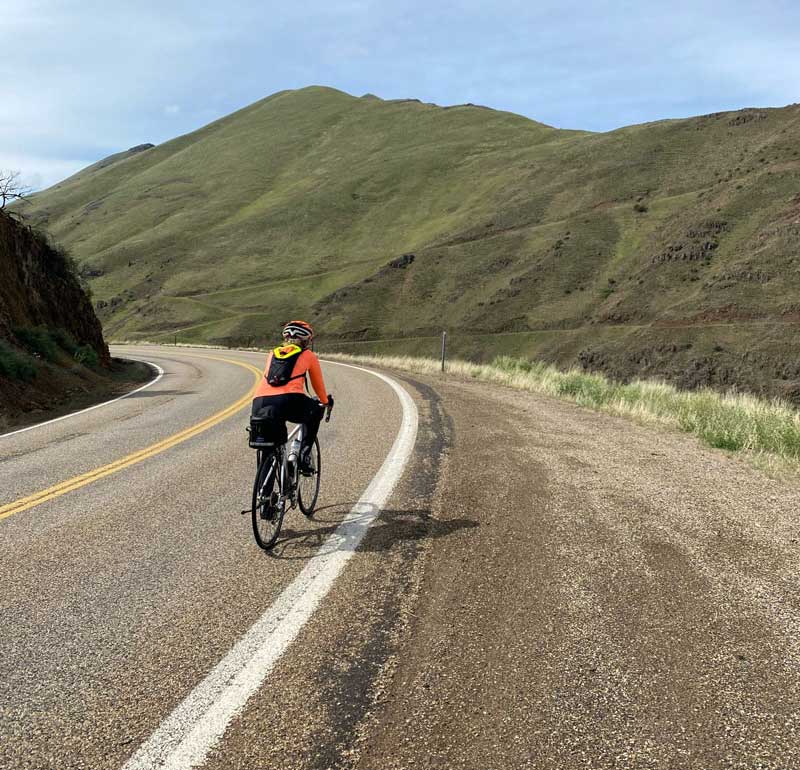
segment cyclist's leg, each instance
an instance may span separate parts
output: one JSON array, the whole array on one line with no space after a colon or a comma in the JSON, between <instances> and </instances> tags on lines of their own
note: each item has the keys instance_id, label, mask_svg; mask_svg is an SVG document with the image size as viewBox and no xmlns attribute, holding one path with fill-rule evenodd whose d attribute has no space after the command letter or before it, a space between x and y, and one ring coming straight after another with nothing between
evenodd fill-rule
<instances>
[{"instance_id":1,"label":"cyclist's leg","mask_svg":"<svg viewBox=\"0 0 800 770\"><path fill-rule=\"evenodd\" d=\"M251 410L251 417L285 423L287 419L291 419L286 413L286 395L279 395L275 396L263 396L253 399Z\"/></svg>"},{"instance_id":2,"label":"cyclist's leg","mask_svg":"<svg viewBox=\"0 0 800 770\"><path fill-rule=\"evenodd\" d=\"M285 394L285 418L295 423L301 423L305 425L303 448L305 450L312 446L317 436L324 412L324 408L319 405L315 400L303 394Z\"/></svg>"},{"instance_id":3,"label":"cyclist's leg","mask_svg":"<svg viewBox=\"0 0 800 770\"><path fill-rule=\"evenodd\" d=\"M307 475L314 472L314 463L311 458L311 449L314 444L325 409L319 405L317 401L303 394L297 394L287 394L286 419L296 423L302 423L305 427L301 451L300 471Z\"/></svg>"}]
</instances>

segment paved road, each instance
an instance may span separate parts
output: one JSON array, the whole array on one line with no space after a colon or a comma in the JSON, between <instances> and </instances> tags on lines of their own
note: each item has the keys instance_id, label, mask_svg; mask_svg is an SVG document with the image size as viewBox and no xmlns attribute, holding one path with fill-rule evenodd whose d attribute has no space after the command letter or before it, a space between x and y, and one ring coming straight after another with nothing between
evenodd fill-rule
<instances>
[{"instance_id":1,"label":"paved road","mask_svg":"<svg viewBox=\"0 0 800 770\"><path fill-rule=\"evenodd\" d=\"M153 362L166 372L157 384L132 396L96 410L0 440L0 544L0 616L0 767L110 767L119 766L231 647L294 578L365 489L387 455L400 425L400 404L391 389L373 376L339 366L325 365L328 389L338 395L335 418L320 431L325 470L318 522L308 522L297 512L287 517L285 536L271 556L260 551L253 541L249 518L239 514L248 505L255 461L245 442L246 408L226 417L195 436L191 429L248 397L264 359L262 355L181 349L125 348L113 352ZM191 437L111 474L17 512L9 504L82 475L188 432Z\"/></svg>"},{"instance_id":2,"label":"paved road","mask_svg":"<svg viewBox=\"0 0 800 770\"><path fill-rule=\"evenodd\" d=\"M495 769L650 768L661 770L800 768L800 484L773 480L739 459L703 448L691 437L663 433L552 400L486 385L396 374L414 400L420 419L416 448L400 484L329 592L263 683L235 714L202 763L208 769L443 768ZM336 417L321 436L327 465L321 510L313 523L292 514L274 556L261 554L239 509L247 506L253 459L243 442L243 411L126 468L1 520L0 767L123 767L300 573L326 557L314 557L378 470L403 422L401 404L389 386L370 375L329 365L325 373L338 397ZM208 356L261 364L258 355L149 348L132 352L162 366L168 375L149 391L92 413L0 441L1 506L185 432L240 400L253 385L253 371Z\"/></svg>"}]
</instances>

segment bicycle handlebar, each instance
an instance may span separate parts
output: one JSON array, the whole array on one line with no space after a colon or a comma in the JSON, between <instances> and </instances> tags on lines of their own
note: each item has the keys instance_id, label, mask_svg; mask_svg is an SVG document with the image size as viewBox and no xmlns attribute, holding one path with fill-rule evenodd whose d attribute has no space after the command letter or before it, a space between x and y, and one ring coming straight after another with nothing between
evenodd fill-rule
<instances>
[{"instance_id":1,"label":"bicycle handlebar","mask_svg":"<svg viewBox=\"0 0 800 770\"><path fill-rule=\"evenodd\" d=\"M326 406L326 414L325 421L329 423L334 404L334 400L332 394L328 394L328 402Z\"/></svg>"}]
</instances>

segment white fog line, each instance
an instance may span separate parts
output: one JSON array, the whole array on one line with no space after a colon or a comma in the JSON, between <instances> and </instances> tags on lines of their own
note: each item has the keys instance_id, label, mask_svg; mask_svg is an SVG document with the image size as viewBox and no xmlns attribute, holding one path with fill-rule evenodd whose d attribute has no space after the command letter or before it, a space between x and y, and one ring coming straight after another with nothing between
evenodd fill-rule
<instances>
[{"instance_id":1,"label":"white fog line","mask_svg":"<svg viewBox=\"0 0 800 770\"><path fill-rule=\"evenodd\" d=\"M132 391L105 402L43 422L0 435L0 439L6 438L12 436L31 430L49 425L69 418L74 417L99 408L107 406L118 401L129 397L156 384L165 374L164 370L156 364L146 361L142 361L157 371L157 376L146 384Z\"/></svg>"},{"instance_id":2,"label":"white fog line","mask_svg":"<svg viewBox=\"0 0 800 770\"><path fill-rule=\"evenodd\" d=\"M387 383L397 393L402 409L402 424L388 455L360 499L303 570L207 676L172 712L124 766L122 770L182 770L200 766L213 746L219 741L228 725L259 687L326 595L387 501L411 457L416 440L418 417L416 406L407 391L394 380L377 372L338 362L329 362L370 373Z\"/></svg>"}]
</instances>

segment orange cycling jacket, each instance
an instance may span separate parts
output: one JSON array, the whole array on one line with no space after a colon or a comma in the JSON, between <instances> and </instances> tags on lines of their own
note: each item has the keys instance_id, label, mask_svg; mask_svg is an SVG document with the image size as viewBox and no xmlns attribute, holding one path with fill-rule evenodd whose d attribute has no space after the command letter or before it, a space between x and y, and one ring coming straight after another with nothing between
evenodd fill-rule
<instances>
[{"instance_id":1,"label":"orange cycling jacket","mask_svg":"<svg viewBox=\"0 0 800 770\"><path fill-rule=\"evenodd\" d=\"M310 350L305 350L299 355L292 372L293 377L307 373L310 377L312 387L323 405L328 403L327 392L324 382L319 361L316 355ZM267 358L265 371L254 397L274 396L293 393L304 394L305 378L301 377L291 380L285 385L277 387L269 384L267 380L267 376L274 353L270 352Z\"/></svg>"}]
</instances>

